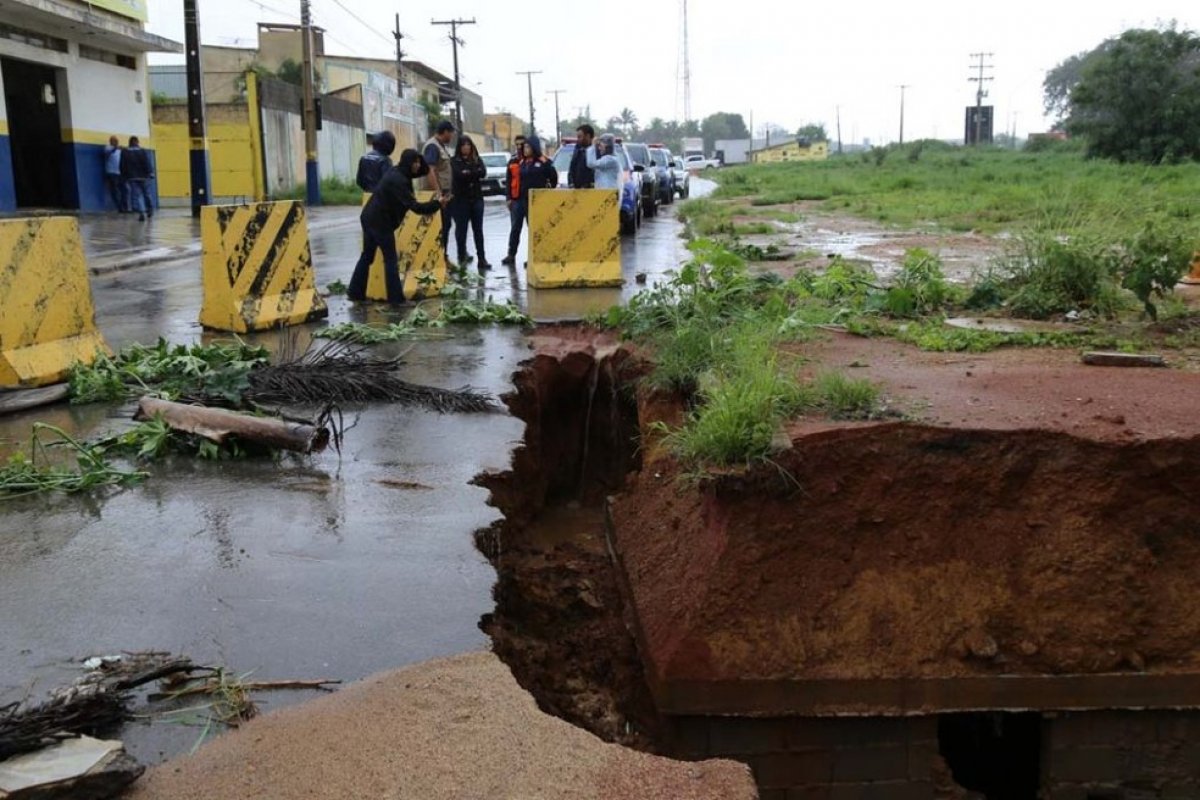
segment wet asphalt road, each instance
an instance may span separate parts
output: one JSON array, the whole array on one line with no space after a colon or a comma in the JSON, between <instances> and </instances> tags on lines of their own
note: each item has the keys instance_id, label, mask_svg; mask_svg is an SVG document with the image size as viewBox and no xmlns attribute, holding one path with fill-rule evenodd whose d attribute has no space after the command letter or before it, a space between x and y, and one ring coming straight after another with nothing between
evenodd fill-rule
<instances>
[{"instance_id":1,"label":"wet asphalt road","mask_svg":"<svg viewBox=\"0 0 1200 800\"><path fill-rule=\"evenodd\" d=\"M479 471L505 468L522 426L507 414L444 416L386 405L345 408L350 426L343 451L283 460L212 463L179 458L153 466L151 479L134 488L94 498L47 496L0 503L0 706L74 678L80 658L129 650L167 650L263 679L357 679L378 671L487 646L476 622L490 609L494 572L474 547L471 533L496 519L483 491L468 484ZM198 258L190 258L93 277L98 321L112 347L165 337L174 343L207 337L196 323L201 297ZM497 300L513 298L540 320L578 318L621 301L638 290L632 276L641 271L656 276L679 265L684 253L674 213L664 213L623 245L624 289L527 290L523 271L499 267L508 233L507 211L492 200L485 223L489 258L497 265L482 290ZM407 380L453 388L468 384L498 394L509 389L511 374L528 352L523 331L488 327L451 330L445 338L389 345L382 352L403 353ZM33 421L51 422L85 438L127 426L131 408L62 406L0 419L0 456L27 439ZM349 278L360 242L352 211L330 209L312 239L318 285ZM134 755L150 763L186 750L195 744L198 728L161 721L128 726L122 734ZM121 244L134 220L93 221L89 235L106 253ZM387 310L357 307L333 297L329 322L386 320ZM174 227L151 243L187 248L193 222L177 216L150 224ZM270 708L305 697L298 693L258 697ZM276 348L279 334L250 337ZM407 481L415 488L394 488L380 480Z\"/></svg>"}]
</instances>

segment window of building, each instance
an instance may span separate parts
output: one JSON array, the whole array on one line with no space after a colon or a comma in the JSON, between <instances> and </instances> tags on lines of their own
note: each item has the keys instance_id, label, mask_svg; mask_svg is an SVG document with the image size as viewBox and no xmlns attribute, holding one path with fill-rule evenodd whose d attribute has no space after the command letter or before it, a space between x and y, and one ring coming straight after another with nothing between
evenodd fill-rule
<instances>
[{"instance_id":1,"label":"window of building","mask_svg":"<svg viewBox=\"0 0 1200 800\"><path fill-rule=\"evenodd\" d=\"M135 57L116 53L87 45L80 44L79 49L79 54L83 58L110 64L133 70L137 69L137 61Z\"/></svg>"},{"instance_id":2,"label":"window of building","mask_svg":"<svg viewBox=\"0 0 1200 800\"><path fill-rule=\"evenodd\" d=\"M5 39L40 48L64 53L68 52L68 44L66 40L58 38L45 34L0 22L0 39Z\"/></svg>"}]
</instances>

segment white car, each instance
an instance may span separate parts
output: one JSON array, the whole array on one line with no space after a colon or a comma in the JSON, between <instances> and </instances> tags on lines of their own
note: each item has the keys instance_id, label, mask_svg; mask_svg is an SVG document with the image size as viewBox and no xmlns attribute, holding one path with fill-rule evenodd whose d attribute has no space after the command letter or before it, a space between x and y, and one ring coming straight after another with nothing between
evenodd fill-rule
<instances>
[{"instance_id":1,"label":"white car","mask_svg":"<svg viewBox=\"0 0 1200 800\"><path fill-rule=\"evenodd\" d=\"M671 168L675 178L675 191L681 199L687 199L690 195L690 173L684 165L684 160L680 158L675 158L672 163Z\"/></svg>"},{"instance_id":2,"label":"white car","mask_svg":"<svg viewBox=\"0 0 1200 800\"><path fill-rule=\"evenodd\" d=\"M504 183L507 166L512 154L501 152L489 152L480 155L487 167L487 176L482 185L484 196L504 194Z\"/></svg>"},{"instance_id":3,"label":"white car","mask_svg":"<svg viewBox=\"0 0 1200 800\"><path fill-rule=\"evenodd\" d=\"M690 171L695 171L718 168L722 165L715 159L707 159L702 155L694 154L686 157L685 162L685 168Z\"/></svg>"}]
</instances>

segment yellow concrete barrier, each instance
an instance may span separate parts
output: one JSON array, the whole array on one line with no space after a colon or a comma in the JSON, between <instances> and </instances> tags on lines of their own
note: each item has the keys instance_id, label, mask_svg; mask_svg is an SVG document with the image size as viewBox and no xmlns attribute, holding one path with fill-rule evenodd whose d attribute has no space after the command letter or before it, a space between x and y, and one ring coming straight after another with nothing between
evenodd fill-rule
<instances>
[{"instance_id":1,"label":"yellow concrete barrier","mask_svg":"<svg viewBox=\"0 0 1200 800\"><path fill-rule=\"evenodd\" d=\"M529 217L530 237L528 268L528 284L535 288L549 288L591 286L613 286L622 285L619 225L619 193L615 190L588 189L584 190L531 190Z\"/></svg>"},{"instance_id":2,"label":"yellow concrete barrier","mask_svg":"<svg viewBox=\"0 0 1200 800\"><path fill-rule=\"evenodd\" d=\"M74 362L92 363L97 352L109 352L95 324L91 289L77 221L67 217L44 217L0 221L0 387L11 388L44 385L62 380Z\"/></svg>"},{"instance_id":3,"label":"yellow concrete barrier","mask_svg":"<svg viewBox=\"0 0 1200 800\"><path fill-rule=\"evenodd\" d=\"M328 308L316 290L304 206L298 202L286 202L204 207L201 218L202 262L204 296L199 322L207 328L242 333L301 323L328 316Z\"/></svg>"},{"instance_id":4,"label":"yellow concrete barrier","mask_svg":"<svg viewBox=\"0 0 1200 800\"><path fill-rule=\"evenodd\" d=\"M409 212L396 232L396 244L399 266L403 279L405 297L410 300L438 296L446 284L448 267L444 251L441 247L440 238L443 226L440 212L428 217ZM378 252L370 270L366 291L367 299L387 302L387 296L382 254ZM435 198L434 192L417 192L417 199L423 203ZM364 198L364 205L370 197L368 193Z\"/></svg>"}]
</instances>

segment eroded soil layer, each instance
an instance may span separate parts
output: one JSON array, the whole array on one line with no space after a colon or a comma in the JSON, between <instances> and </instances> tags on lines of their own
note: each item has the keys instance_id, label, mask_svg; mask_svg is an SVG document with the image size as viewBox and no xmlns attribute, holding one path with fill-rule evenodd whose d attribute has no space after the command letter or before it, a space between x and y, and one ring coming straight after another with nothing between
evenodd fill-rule
<instances>
[{"instance_id":1,"label":"eroded soil layer","mask_svg":"<svg viewBox=\"0 0 1200 800\"><path fill-rule=\"evenodd\" d=\"M658 680L806 680L1197 671L1200 664L1200 509L1200 438L1119 444L1042 431L959 430L904 423L794 429L793 448L770 466L681 489L679 469L666 460L643 472L612 505L613 531L635 604L650 663Z\"/></svg>"},{"instance_id":2,"label":"eroded soil layer","mask_svg":"<svg viewBox=\"0 0 1200 800\"><path fill-rule=\"evenodd\" d=\"M566 327L534 338L535 355L514 377L515 390L504 399L515 416L526 422L526 431L508 472L480 476L476 481L491 490L491 503L504 513L504 521L477 535L477 544L497 569L496 608L480 625L492 638L495 651L544 710L609 740L644 749L654 749L658 724L634 641L625 620L623 602L605 540L603 506L605 498L623 487L627 472L638 465L636 403L628 389L635 362L611 341Z\"/></svg>"}]
</instances>

